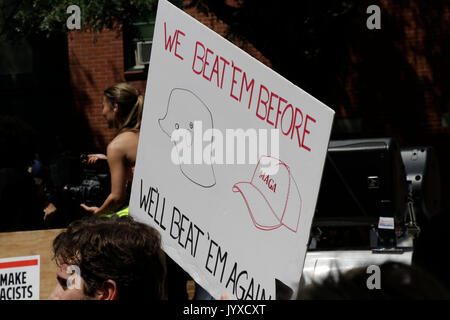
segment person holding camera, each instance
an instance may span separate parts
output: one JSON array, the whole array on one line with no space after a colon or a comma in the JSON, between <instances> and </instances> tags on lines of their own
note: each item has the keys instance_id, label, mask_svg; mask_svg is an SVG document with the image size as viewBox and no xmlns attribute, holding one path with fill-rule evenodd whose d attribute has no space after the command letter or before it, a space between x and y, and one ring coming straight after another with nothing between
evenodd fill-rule
<instances>
[{"instance_id":1,"label":"person holding camera","mask_svg":"<svg viewBox=\"0 0 450 320\"><path fill-rule=\"evenodd\" d=\"M129 197L136 158L143 107L143 97L135 87L127 83L123 82L114 85L106 89L104 93L102 107L102 113L106 120L109 128L117 128L117 133L107 147L107 154L88 154L88 164L93 164L100 160L107 160L110 169L111 183L111 192L100 207L88 206L85 204L81 204L82 208L96 216L109 216L116 214L120 216L128 214L128 207Z\"/></svg>"}]
</instances>

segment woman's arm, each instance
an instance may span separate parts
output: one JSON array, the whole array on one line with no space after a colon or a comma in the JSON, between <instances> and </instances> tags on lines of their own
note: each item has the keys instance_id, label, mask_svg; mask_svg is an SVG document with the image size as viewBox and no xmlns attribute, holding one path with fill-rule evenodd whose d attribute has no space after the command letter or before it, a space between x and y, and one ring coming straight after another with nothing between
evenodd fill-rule
<instances>
[{"instance_id":1,"label":"woman's arm","mask_svg":"<svg viewBox=\"0 0 450 320\"><path fill-rule=\"evenodd\" d=\"M96 215L113 213L119 210L124 203L126 196L126 166L124 149L121 141L113 141L108 145L107 152L107 159L110 170L111 180L111 192L100 208L94 207L89 207L83 204L81 206L86 210Z\"/></svg>"},{"instance_id":2,"label":"woman's arm","mask_svg":"<svg viewBox=\"0 0 450 320\"><path fill-rule=\"evenodd\" d=\"M88 154L87 157L88 155L87 163L91 165L96 163L99 160L107 160L107 156L103 154Z\"/></svg>"}]
</instances>

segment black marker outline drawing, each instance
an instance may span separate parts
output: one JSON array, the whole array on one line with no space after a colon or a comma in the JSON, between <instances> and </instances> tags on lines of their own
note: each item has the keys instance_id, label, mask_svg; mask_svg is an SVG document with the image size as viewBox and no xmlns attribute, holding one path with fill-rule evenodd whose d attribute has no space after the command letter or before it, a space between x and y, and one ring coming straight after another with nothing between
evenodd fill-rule
<instances>
[{"instance_id":1,"label":"black marker outline drawing","mask_svg":"<svg viewBox=\"0 0 450 320\"><path fill-rule=\"evenodd\" d=\"M180 90L189 93L195 97L201 104L208 113L209 117L211 121L211 129L214 129L214 123L211 111L201 98L199 97L193 92L187 89L181 88L173 88L170 92L167 104L166 112L163 118L158 119L158 123L162 131L171 139L172 131L170 134L166 131L161 123L166 119L169 113L169 109L171 100L173 93ZM212 172L213 184L205 185L197 181L196 181L183 171L183 167L181 163L179 165L180 170L185 177L193 183L201 187L206 188L210 188L216 185L216 180L214 168L212 162L209 166ZM211 144L214 138L213 135L211 138ZM176 148L176 143L173 141L173 143ZM211 157L212 155L212 149L211 151ZM190 165L196 165L195 163ZM203 139L202 142L203 145ZM203 156L203 150L202 153Z\"/></svg>"}]
</instances>

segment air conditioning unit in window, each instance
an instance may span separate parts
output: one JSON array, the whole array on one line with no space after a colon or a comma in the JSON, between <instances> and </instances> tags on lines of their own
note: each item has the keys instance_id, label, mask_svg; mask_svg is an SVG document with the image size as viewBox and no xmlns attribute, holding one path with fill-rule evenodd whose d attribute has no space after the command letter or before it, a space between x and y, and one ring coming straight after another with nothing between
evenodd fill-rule
<instances>
[{"instance_id":1,"label":"air conditioning unit in window","mask_svg":"<svg viewBox=\"0 0 450 320\"><path fill-rule=\"evenodd\" d=\"M140 41L142 42L137 42L136 47L136 53L137 65L142 65L149 64L150 58L151 53L152 41Z\"/></svg>"}]
</instances>

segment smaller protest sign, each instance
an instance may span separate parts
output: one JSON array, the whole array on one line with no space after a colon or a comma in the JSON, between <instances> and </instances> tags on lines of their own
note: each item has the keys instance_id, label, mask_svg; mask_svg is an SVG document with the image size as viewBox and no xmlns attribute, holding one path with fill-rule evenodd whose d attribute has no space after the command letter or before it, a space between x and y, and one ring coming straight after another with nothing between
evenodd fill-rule
<instances>
[{"instance_id":1,"label":"smaller protest sign","mask_svg":"<svg viewBox=\"0 0 450 320\"><path fill-rule=\"evenodd\" d=\"M34 256L19 257L0 259L0 300L39 300L40 274L40 256L38 255Z\"/></svg>"}]
</instances>

